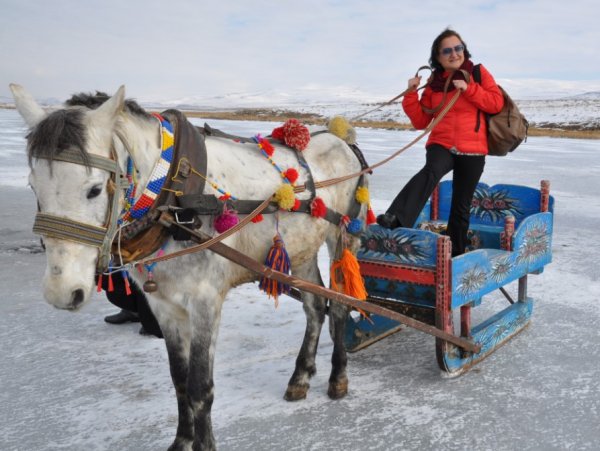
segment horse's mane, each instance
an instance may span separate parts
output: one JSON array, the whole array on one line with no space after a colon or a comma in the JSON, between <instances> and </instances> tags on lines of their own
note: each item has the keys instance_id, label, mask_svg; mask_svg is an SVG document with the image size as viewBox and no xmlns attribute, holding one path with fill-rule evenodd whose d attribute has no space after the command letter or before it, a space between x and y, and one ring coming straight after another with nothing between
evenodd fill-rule
<instances>
[{"instance_id":1,"label":"horse's mane","mask_svg":"<svg viewBox=\"0 0 600 451\"><path fill-rule=\"evenodd\" d=\"M74 94L70 99L65 102L65 106L80 106L92 109L96 109L111 97L107 94L97 90L95 94L85 93ZM130 114L146 118L150 118L152 116L144 110L137 102L131 99L125 99L125 110Z\"/></svg>"},{"instance_id":2,"label":"horse's mane","mask_svg":"<svg viewBox=\"0 0 600 451\"><path fill-rule=\"evenodd\" d=\"M70 148L77 149L81 154L87 167L89 159L86 149L86 140L85 127L83 122L84 110L80 108L66 108L49 113L27 136L28 144L28 158L30 167L33 158L43 158L51 161L64 150ZM83 107L89 109L96 109L111 97L105 93L97 90L96 94L80 93L74 95L64 103L68 107ZM132 115L147 118L152 117L138 103L128 98L125 102L125 110Z\"/></svg>"},{"instance_id":3,"label":"horse's mane","mask_svg":"<svg viewBox=\"0 0 600 451\"><path fill-rule=\"evenodd\" d=\"M60 154L64 150L70 148L76 149L82 154L84 162L89 162L88 154L85 148L86 142L85 127L83 123L84 112L80 109L62 109L51 113L46 117L27 135L28 145L28 158L30 167L33 158L43 158L52 161L56 155Z\"/></svg>"}]
</instances>

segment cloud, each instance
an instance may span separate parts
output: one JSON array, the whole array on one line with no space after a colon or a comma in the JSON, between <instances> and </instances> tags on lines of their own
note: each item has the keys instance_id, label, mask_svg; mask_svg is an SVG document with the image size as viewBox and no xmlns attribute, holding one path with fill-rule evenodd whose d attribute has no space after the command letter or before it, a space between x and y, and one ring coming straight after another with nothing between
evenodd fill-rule
<instances>
[{"instance_id":1,"label":"cloud","mask_svg":"<svg viewBox=\"0 0 600 451\"><path fill-rule=\"evenodd\" d=\"M73 0L33 1L3 0L3 13L0 19L0 96L8 95L8 82L23 83L35 96L64 98L74 92L99 89L111 92L125 82L130 94L141 99L164 99L194 95L209 95L272 89L289 90L312 83L333 88L342 85L367 91L391 93L401 90L419 66L427 63L432 40L444 28L451 26L461 33L478 62L483 62L498 79L573 80L573 89L583 91L600 75L600 60L597 56L596 44L600 37L596 20L600 8L593 1L483 1L459 0L454 2L427 0L413 4L391 0L303 1L195 1L115 0L82 2Z\"/></svg>"}]
</instances>

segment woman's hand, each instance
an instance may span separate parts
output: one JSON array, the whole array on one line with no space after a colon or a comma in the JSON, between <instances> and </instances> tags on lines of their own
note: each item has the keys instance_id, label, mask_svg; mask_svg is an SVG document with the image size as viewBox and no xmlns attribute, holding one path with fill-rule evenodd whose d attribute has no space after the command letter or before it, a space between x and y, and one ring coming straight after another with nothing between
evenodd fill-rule
<instances>
[{"instance_id":1,"label":"woman's hand","mask_svg":"<svg viewBox=\"0 0 600 451\"><path fill-rule=\"evenodd\" d=\"M421 76L416 76L408 80L408 89L411 90L417 90L421 82Z\"/></svg>"},{"instance_id":2,"label":"woman's hand","mask_svg":"<svg viewBox=\"0 0 600 451\"><path fill-rule=\"evenodd\" d=\"M454 87L458 90L462 92L464 92L467 88L468 85L467 84L464 80L453 80Z\"/></svg>"}]
</instances>

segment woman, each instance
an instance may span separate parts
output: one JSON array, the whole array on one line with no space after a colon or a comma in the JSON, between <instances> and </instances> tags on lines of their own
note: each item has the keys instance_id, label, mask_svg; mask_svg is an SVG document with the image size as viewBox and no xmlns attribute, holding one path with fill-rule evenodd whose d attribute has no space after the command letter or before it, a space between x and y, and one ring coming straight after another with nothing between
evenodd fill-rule
<instances>
[{"instance_id":1,"label":"woman","mask_svg":"<svg viewBox=\"0 0 600 451\"><path fill-rule=\"evenodd\" d=\"M408 81L409 92L404 97L402 105L412 124L417 129L425 129L443 108L435 109L445 100L446 105L458 90L462 92L456 103L430 133L426 146L426 164L408 183L394 200L386 212L377 218L378 224L386 228L412 227L438 182L444 175L453 170L453 191L447 233L452 240L452 256L464 254L469 226L471 200L485 165L485 156L488 152L486 123L480 111L492 114L500 112L503 106L503 96L491 74L481 65L481 82L467 81L462 71L472 74L474 66L466 44L457 32L447 28L433 42L429 61L434 72L419 101L417 90L422 77L416 76ZM444 88L450 76L447 88L448 96L444 95Z\"/></svg>"}]
</instances>

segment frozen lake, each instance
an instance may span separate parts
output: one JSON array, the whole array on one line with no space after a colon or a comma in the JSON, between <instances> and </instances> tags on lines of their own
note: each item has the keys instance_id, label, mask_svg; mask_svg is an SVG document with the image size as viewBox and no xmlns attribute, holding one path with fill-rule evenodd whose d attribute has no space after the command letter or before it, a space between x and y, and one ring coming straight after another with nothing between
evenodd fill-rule
<instances>
[{"instance_id":1,"label":"frozen lake","mask_svg":"<svg viewBox=\"0 0 600 451\"><path fill-rule=\"evenodd\" d=\"M306 400L291 404L282 399L304 331L304 317L299 302L283 297L278 309L252 285L245 285L231 292L225 305L217 351L215 374L216 395L213 410L213 424L219 450L566 450L598 450L600 441L598 421L600 407L600 267L597 263L600 245L595 234L600 227L600 147L598 141L543 138L532 138L507 158L488 158L482 182L539 186L540 179L549 179L555 201L554 260L541 275L529 278L529 293L536 301L532 325L469 373L451 380L441 378L435 360L434 338L409 328L349 357L350 394L343 401L330 401L326 394L332 344L325 329L319 345L318 370ZM77 314L55 310L44 302L39 288L46 260L31 229L36 206L28 187L24 136L27 131L16 111L0 110L0 202L3 208L0 241L0 450L165 450L175 435L177 411L163 341L137 335L138 325L110 326L102 317L117 310L100 295ZM376 213L383 211L396 193L424 162L423 144L418 144L373 174L370 189ZM415 132L358 129L358 141L369 163L378 162L414 138ZM268 133L279 124L209 120L211 126L246 136ZM500 294L491 296L473 314L485 317L504 300Z\"/></svg>"}]
</instances>

